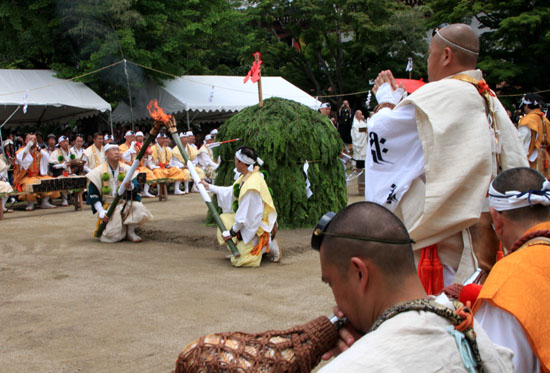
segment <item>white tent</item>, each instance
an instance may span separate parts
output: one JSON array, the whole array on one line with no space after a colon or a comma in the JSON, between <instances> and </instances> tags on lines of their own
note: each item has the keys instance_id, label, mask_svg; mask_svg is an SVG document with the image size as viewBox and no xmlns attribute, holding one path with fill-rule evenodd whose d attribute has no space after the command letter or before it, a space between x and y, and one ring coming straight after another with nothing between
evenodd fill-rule
<instances>
[{"instance_id":1,"label":"white tent","mask_svg":"<svg viewBox=\"0 0 550 373\"><path fill-rule=\"evenodd\" d=\"M122 103L114 110L112 118L115 123L129 122L132 120L137 121L150 118L146 107L150 100L157 99L160 107L162 107L166 113L181 117L185 114L189 114L192 119L198 122L208 122L223 121L234 113L247 107L258 104L258 85L249 81L243 85L243 76L215 76L205 75L201 76L188 75L172 80L163 81L164 87L148 80L138 94L132 112L126 104ZM264 100L271 97L279 97L295 101L305 105L314 110L319 108L320 102L308 94L281 77L262 77L262 91Z\"/></svg>"},{"instance_id":2,"label":"white tent","mask_svg":"<svg viewBox=\"0 0 550 373\"><path fill-rule=\"evenodd\" d=\"M56 78L53 70L22 70L0 69L0 125L20 106L19 110L9 119L8 124L29 124L53 122L58 122L97 115L100 112L111 111L111 105L83 83L70 81Z\"/></svg>"}]
</instances>

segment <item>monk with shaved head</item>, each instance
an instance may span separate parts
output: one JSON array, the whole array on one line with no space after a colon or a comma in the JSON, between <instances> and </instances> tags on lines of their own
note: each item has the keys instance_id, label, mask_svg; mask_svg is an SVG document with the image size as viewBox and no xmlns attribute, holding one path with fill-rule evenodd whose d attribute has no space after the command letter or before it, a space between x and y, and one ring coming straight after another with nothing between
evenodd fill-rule
<instances>
[{"instance_id":1,"label":"monk with shaved head","mask_svg":"<svg viewBox=\"0 0 550 373\"><path fill-rule=\"evenodd\" d=\"M528 165L516 130L503 107L483 78L482 72L475 67L480 53L478 36L470 26L463 24L442 25L435 30L429 46L428 69L429 82L406 97L404 90L397 85L391 71L382 71L375 81L374 91L378 102L376 113L369 121L369 139L370 151L367 156L365 171L366 184L365 193L366 200L378 203L392 211L402 219L412 239L416 242L413 246L418 274L428 294L438 294L444 286L471 281L478 266L469 228L478 222L485 205L485 198L491 181L501 170Z\"/></svg>"},{"instance_id":2,"label":"monk with shaved head","mask_svg":"<svg viewBox=\"0 0 550 373\"><path fill-rule=\"evenodd\" d=\"M468 371L467 366L476 367L477 371L494 372L510 372L512 368L512 355L510 351L493 344L481 328L472 324L466 333L475 332L475 337L459 347L454 337L456 330L455 326L461 317L454 304L443 294L437 297L428 297L416 273L410 239L405 226L396 216L383 206L368 202L359 202L349 206L337 214L329 213L322 218L313 235L312 246L320 252L322 280L330 286L339 309L340 316L345 315L350 323L342 332L344 337L357 339L353 345L319 371L323 373L332 372L406 371L419 372L450 371ZM468 359L461 351L470 350L474 359ZM340 351L337 345L334 350ZM353 330L353 334L346 334Z\"/></svg>"}]
</instances>

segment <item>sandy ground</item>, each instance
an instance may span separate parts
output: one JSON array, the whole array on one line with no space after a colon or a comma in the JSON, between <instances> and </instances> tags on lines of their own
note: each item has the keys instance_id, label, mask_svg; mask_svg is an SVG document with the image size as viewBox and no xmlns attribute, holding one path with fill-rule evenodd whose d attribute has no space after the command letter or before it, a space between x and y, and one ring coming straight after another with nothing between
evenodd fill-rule
<instances>
[{"instance_id":1,"label":"sandy ground","mask_svg":"<svg viewBox=\"0 0 550 373\"><path fill-rule=\"evenodd\" d=\"M308 321L320 315L330 315L334 301L329 288L320 281L319 255L309 248L311 229L279 230L278 237L285 254L282 263L274 264L264 260L260 268L234 268L224 258L226 253L215 241L215 229L203 224L207 208L197 194L182 196L170 196L168 202L144 201L156 219L140 228L145 242L137 244L126 242L104 245L91 237L95 222L90 210L76 212L71 208L58 208L54 210L19 211L9 214L0 223L0 363L1 372L127 372L136 370L148 372L170 372L182 348L197 337L211 332L232 331L256 332L271 329L285 329ZM350 202L359 201L353 181L348 190Z\"/></svg>"}]
</instances>

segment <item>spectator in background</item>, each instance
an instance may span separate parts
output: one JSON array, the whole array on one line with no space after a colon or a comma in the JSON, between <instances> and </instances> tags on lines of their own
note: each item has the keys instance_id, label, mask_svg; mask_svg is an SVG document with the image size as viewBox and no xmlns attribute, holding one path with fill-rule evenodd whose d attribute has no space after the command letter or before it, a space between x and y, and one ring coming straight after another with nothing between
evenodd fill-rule
<instances>
[{"instance_id":1,"label":"spectator in background","mask_svg":"<svg viewBox=\"0 0 550 373\"><path fill-rule=\"evenodd\" d=\"M353 116L348 100L344 100L337 114L338 126L338 130L343 141L346 146L345 151L349 153L351 149L352 144L351 131Z\"/></svg>"}]
</instances>

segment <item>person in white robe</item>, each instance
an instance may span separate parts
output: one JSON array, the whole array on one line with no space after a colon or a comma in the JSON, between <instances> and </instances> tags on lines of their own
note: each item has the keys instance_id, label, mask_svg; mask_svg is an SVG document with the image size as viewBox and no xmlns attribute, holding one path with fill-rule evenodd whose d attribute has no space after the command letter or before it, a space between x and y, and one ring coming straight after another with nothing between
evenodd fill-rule
<instances>
[{"instance_id":1,"label":"person in white robe","mask_svg":"<svg viewBox=\"0 0 550 373\"><path fill-rule=\"evenodd\" d=\"M259 267L263 254L270 253L273 262L279 262L281 258L281 252L278 241L274 237L276 226L277 213L269 189L257 164L261 166L263 162L257 155L254 149L249 147L240 147L235 155L235 166L240 175L233 186L225 187L212 185L203 181L201 183L210 191L217 195L218 204L222 210L220 217L226 228L231 227L228 231L221 232L218 228L218 240L221 245L232 238L235 242L240 254L239 258L230 254L231 261L234 266Z\"/></svg>"},{"instance_id":2,"label":"person in white robe","mask_svg":"<svg viewBox=\"0 0 550 373\"><path fill-rule=\"evenodd\" d=\"M512 350L493 344L481 327L477 324L459 302L452 302L443 294L437 297L427 295L416 273L410 238L406 228L396 216L383 206L369 202L358 202L348 206L337 214L329 213L322 217L312 236L312 248L319 251L322 280L330 286L337 305L335 312L338 317L346 317L349 322L340 332L341 338L333 349L323 355L323 359L336 358L319 370L320 373L389 372L473 372L482 369L486 372L513 372Z\"/></svg>"},{"instance_id":3,"label":"person in white robe","mask_svg":"<svg viewBox=\"0 0 550 373\"><path fill-rule=\"evenodd\" d=\"M362 174L363 174L365 166L365 162L368 144L368 137L367 124L361 110L357 110L354 117L351 132L353 148L353 158L355 161L355 168L354 172L358 175L358 190L360 195L364 195L365 179Z\"/></svg>"},{"instance_id":4,"label":"person in white robe","mask_svg":"<svg viewBox=\"0 0 550 373\"><path fill-rule=\"evenodd\" d=\"M135 232L136 226L150 221L153 217L147 208L140 202L139 189L139 184L136 179L137 173L132 176L132 180L126 183L126 197L119 202L110 218L106 215L109 208L130 167L120 161L121 154L118 144L107 144L105 148L106 161L97 167L85 176L89 179L87 202L92 208L92 212L98 214L98 220L96 226L96 231L102 221L107 223L99 241L111 243L127 239L133 242L141 242L141 238Z\"/></svg>"},{"instance_id":5,"label":"person in white robe","mask_svg":"<svg viewBox=\"0 0 550 373\"><path fill-rule=\"evenodd\" d=\"M93 137L93 143L84 151L84 155L82 159L86 161L84 167L84 171L86 174L103 163L105 159L103 143L103 135L100 133L95 133Z\"/></svg>"},{"instance_id":6,"label":"person in white robe","mask_svg":"<svg viewBox=\"0 0 550 373\"><path fill-rule=\"evenodd\" d=\"M403 89L398 88L390 71L382 71L375 82L374 90L378 103L377 112L369 121L369 144L365 172L365 181L369 186L365 191L365 199L382 205L394 212L402 219L414 241L415 257L418 262L424 250L436 249L444 271L438 280L439 287L433 293L454 282L462 283L472 276L477 267L469 227L479 221L489 184L499 170L527 165L518 133L502 105L484 81L481 71L475 69L479 48L479 38L469 26L462 24L453 24L436 31L430 45L428 72L430 82L406 97Z\"/></svg>"},{"instance_id":7,"label":"person in white robe","mask_svg":"<svg viewBox=\"0 0 550 373\"><path fill-rule=\"evenodd\" d=\"M215 176L215 172L219 164L213 161L213 156L212 151L209 146L209 145L213 143L213 139L211 135L206 135L203 145L200 148L196 157L197 165L202 168L205 174L206 178L210 180L210 181L214 180Z\"/></svg>"}]
</instances>

